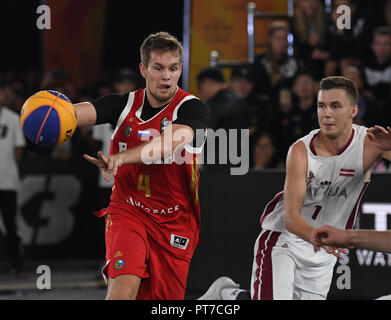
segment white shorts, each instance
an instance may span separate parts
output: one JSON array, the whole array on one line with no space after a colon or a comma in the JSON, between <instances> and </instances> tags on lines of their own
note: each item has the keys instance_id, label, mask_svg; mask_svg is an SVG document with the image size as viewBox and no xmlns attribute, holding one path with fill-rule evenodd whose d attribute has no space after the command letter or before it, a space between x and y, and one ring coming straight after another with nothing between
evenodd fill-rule
<instances>
[{"instance_id":1,"label":"white shorts","mask_svg":"<svg viewBox=\"0 0 391 320\"><path fill-rule=\"evenodd\" d=\"M337 258L323 250L315 252L311 244L291 233L287 232L282 233L268 230L263 230L256 240L254 248L254 257L251 281L251 298L254 300L319 300L326 299L331 283L333 275L333 269L336 262Z\"/></svg>"}]
</instances>

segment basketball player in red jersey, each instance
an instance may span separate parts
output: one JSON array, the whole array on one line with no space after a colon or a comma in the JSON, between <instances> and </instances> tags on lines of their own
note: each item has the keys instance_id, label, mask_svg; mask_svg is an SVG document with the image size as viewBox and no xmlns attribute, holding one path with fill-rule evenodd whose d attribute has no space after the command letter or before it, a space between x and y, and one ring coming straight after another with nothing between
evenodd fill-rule
<instances>
[{"instance_id":1,"label":"basketball player in red jersey","mask_svg":"<svg viewBox=\"0 0 391 320\"><path fill-rule=\"evenodd\" d=\"M111 143L110 155L106 157L99 151L97 159L86 155L85 159L102 169L106 179L111 172L115 178L109 207L100 211L97 216L106 216L106 265L103 270L108 286L106 299L184 299L187 276L190 262L199 239L200 215L198 196L199 175L197 161L203 142L199 145L194 137L197 131L205 131L210 113L209 107L197 98L184 91L177 85L182 69L182 46L176 38L164 31L147 36L140 48L141 58L140 71L146 82L146 88L135 91L125 95L110 95L102 97L90 103L75 104L78 126L93 125L103 123L111 123L115 128Z\"/></svg>"}]
</instances>

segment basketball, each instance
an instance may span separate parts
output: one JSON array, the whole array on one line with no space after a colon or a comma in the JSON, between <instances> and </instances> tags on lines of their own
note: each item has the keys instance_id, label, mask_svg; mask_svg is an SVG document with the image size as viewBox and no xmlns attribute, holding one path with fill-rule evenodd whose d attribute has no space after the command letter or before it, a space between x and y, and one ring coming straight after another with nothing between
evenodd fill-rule
<instances>
[{"instance_id":1,"label":"basketball","mask_svg":"<svg viewBox=\"0 0 391 320\"><path fill-rule=\"evenodd\" d=\"M76 129L77 121L74 107L71 101L64 95L58 92L51 90L43 90L45 91L40 91L28 98L22 107L21 111L20 122L24 133L28 140L40 146L49 147L61 144L71 137Z\"/></svg>"}]
</instances>

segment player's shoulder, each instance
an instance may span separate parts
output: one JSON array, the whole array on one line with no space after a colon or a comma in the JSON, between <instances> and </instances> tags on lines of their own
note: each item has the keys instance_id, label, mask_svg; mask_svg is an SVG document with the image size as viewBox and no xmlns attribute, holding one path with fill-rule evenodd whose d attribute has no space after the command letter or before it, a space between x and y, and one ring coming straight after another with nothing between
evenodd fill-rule
<instances>
[{"instance_id":1,"label":"player's shoulder","mask_svg":"<svg viewBox=\"0 0 391 320\"><path fill-rule=\"evenodd\" d=\"M16 111L4 106L5 107L2 107L3 116L8 120L6 121L14 121L19 122L19 115Z\"/></svg>"},{"instance_id":2,"label":"player's shoulder","mask_svg":"<svg viewBox=\"0 0 391 320\"><path fill-rule=\"evenodd\" d=\"M185 108L190 108L194 109L195 108L206 113L210 114L210 109L209 105L202 101L197 97L193 95L189 94L187 100L183 102L182 106L183 110Z\"/></svg>"}]
</instances>

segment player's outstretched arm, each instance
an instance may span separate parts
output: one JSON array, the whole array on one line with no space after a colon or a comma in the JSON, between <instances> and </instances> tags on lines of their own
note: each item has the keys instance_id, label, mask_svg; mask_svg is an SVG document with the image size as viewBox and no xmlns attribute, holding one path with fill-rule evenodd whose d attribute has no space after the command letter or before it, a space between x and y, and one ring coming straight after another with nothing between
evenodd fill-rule
<instances>
[{"instance_id":1,"label":"player's outstretched arm","mask_svg":"<svg viewBox=\"0 0 391 320\"><path fill-rule=\"evenodd\" d=\"M95 125L97 117L96 109L95 108L92 103L88 102L84 102L80 103L74 104L76 114L77 124L78 127L85 126L90 126Z\"/></svg>"},{"instance_id":2,"label":"player's outstretched arm","mask_svg":"<svg viewBox=\"0 0 391 320\"><path fill-rule=\"evenodd\" d=\"M84 158L92 163L102 169L106 180L106 177L110 174L116 175L119 167L126 164L143 163L147 163L168 158L175 152L183 148L184 146L192 141L194 134L192 129L188 125L171 124L164 130L162 134L155 137L151 140L128 150L111 155L106 158L102 154L101 152L98 159L89 156L85 154Z\"/></svg>"},{"instance_id":3,"label":"player's outstretched arm","mask_svg":"<svg viewBox=\"0 0 391 320\"><path fill-rule=\"evenodd\" d=\"M316 229L314 233L318 244L328 245L338 247L347 247L352 248L352 247L371 250L383 252L391 253L391 231L358 230L344 230L327 225Z\"/></svg>"}]
</instances>

